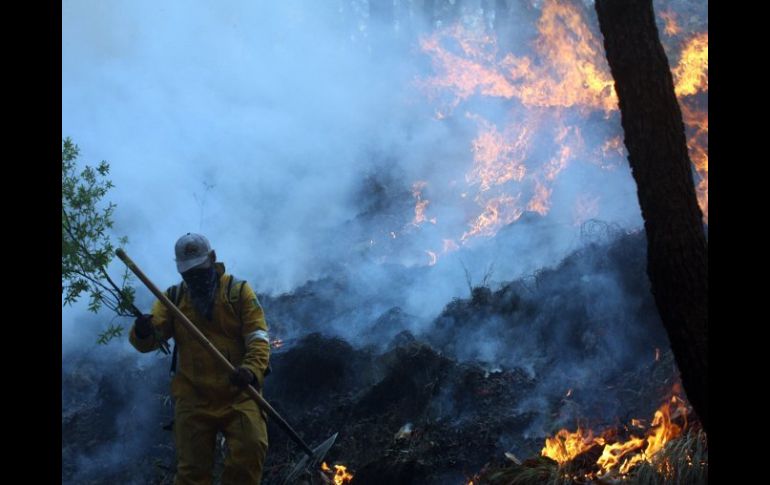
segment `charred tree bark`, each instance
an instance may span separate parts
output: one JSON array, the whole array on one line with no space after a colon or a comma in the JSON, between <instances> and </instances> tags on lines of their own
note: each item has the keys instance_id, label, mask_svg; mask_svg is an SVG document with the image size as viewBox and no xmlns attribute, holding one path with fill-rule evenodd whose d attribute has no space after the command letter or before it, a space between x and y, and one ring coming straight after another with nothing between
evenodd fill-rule
<instances>
[{"instance_id":1,"label":"charred tree bark","mask_svg":"<svg viewBox=\"0 0 770 485\"><path fill-rule=\"evenodd\" d=\"M685 391L706 432L708 426L707 335L708 313L708 247L696 195L681 112L675 93L672 75L658 34L651 0L596 0L595 5L609 65L614 78L631 169L638 188L638 196L648 241L648 273L654 298L679 368Z\"/></svg>"}]
</instances>

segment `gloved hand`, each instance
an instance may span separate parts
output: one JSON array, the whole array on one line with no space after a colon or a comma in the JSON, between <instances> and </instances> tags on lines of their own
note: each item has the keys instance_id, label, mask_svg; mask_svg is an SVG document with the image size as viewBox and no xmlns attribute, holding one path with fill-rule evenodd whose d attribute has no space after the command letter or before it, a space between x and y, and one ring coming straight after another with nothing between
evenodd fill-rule
<instances>
[{"instance_id":1,"label":"gloved hand","mask_svg":"<svg viewBox=\"0 0 770 485\"><path fill-rule=\"evenodd\" d=\"M136 336L141 339L149 337L152 333L152 315L146 314L136 318L134 323Z\"/></svg>"},{"instance_id":2,"label":"gloved hand","mask_svg":"<svg viewBox=\"0 0 770 485\"><path fill-rule=\"evenodd\" d=\"M230 379L231 383L241 388L245 388L247 385L252 384L255 388L259 389L259 386L252 371L245 367L239 367L231 374Z\"/></svg>"}]
</instances>

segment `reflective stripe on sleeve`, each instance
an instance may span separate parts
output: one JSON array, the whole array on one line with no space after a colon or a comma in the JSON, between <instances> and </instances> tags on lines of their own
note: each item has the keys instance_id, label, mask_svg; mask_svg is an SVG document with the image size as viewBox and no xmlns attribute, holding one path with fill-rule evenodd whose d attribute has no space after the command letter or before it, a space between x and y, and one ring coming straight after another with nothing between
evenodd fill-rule
<instances>
[{"instance_id":1,"label":"reflective stripe on sleeve","mask_svg":"<svg viewBox=\"0 0 770 485\"><path fill-rule=\"evenodd\" d=\"M269 335L267 331L263 330L257 330L244 336L244 340L247 345L257 339L265 341L269 344Z\"/></svg>"}]
</instances>

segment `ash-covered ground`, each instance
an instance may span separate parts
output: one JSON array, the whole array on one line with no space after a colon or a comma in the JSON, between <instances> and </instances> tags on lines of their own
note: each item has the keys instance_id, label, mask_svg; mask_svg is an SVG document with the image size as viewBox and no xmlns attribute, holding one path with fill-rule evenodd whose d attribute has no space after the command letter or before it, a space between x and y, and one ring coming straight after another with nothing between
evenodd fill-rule
<instances>
[{"instance_id":1,"label":"ash-covered ground","mask_svg":"<svg viewBox=\"0 0 770 485\"><path fill-rule=\"evenodd\" d=\"M462 484L488 461L508 451L522 458L539 454L545 437L563 427L604 427L651 415L675 382L676 369L650 293L647 275L644 233L617 233L613 239L587 243L556 266L495 287L470 285L468 298L450 300L439 314L426 323L395 305L384 309L376 291L362 291L360 280L342 271L279 296L260 296L274 336L285 339L283 346L272 353L272 373L266 380L264 395L312 447L336 432L340 434L326 461L345 465L356 474L353 483ZM172 403L168 397L168 356L146 357L97 347L90 353L69 354L63 362L62 415L63 484L172 483L174 460L172 432L162 429L173 417ZM269 423L270 444L263 484L279 483L300 452L275 424ZM419 280L426 268L394 270L393 283Z\"/></svg>"}]
</instances>

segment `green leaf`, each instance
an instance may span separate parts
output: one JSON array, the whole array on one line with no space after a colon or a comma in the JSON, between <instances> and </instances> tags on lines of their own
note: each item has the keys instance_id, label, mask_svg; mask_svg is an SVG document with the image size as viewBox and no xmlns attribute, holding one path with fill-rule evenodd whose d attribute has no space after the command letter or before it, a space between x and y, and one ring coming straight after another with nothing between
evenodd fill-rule
<instances>
[{"instance_id":1,"label":"green leaf","mask_svg":"<svg viewBox=\"0 0 770 485\"><path fill-rule=\"evenodd\" d=\"M120 338L123 334L124 327L112 324L103 332L99 335L97 339L97 343L105 345L115 338Z\"/></svg>"},{"instance_id":2,"label":"green leaf","mask_svg":"<svg viewBox=\"0 0 770 485\"><path fill-rule=\"evenodd\" d=\"M130 309L134 299L134 291L131 285L131 274L126 270L118 282L113 281L106 270L113 258L116 245L112 240L113 216L116 205L105 198L114 185L109 178L110 166L107 161L102 161L95 167L78 163L80 149L68 136L62 139L62 284L63 306L72 305L82 297L88 297L88 310L97 313L105 306L119 316L128 316L132 314ZM123 330L120 326L111 325L107 331L99 335L98 342L104 344L121 335ZM128 239L124 236L116 238L119 245L126 246Z\"/></svg>"}]
</instances>

